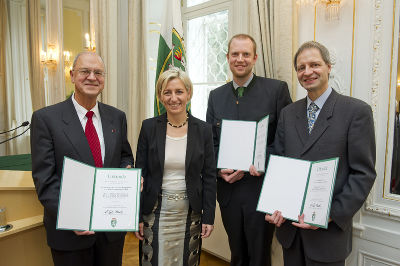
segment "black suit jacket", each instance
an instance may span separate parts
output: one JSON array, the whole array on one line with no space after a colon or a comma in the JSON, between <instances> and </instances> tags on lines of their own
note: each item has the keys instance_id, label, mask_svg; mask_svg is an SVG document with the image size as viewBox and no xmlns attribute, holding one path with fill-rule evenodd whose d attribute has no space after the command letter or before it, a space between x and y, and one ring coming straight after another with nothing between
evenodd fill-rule
<instances>
[{"instance_id":1,"label":"black suit jacket","mask_svg":"<svg viewBox=\"0 0 400 266\"><path fill-rule=\"evenodd\" d=\"M269 114L268 139L268 145L272 146L280 112L282 108L292 102L290 96L287 83L283 81L259 77L254 75L252 80L245 91L243 97L238 98L231 82L228 83L210 92L206 119L213 127L213 131L215 155L217 159L220 139L221 120L225 119L251 121L257 121ZM253 182L257 190L251 192L253 196L258 197L262 185L263 177L253 177L247 172L241 180L232 184L228 183L219 176L217 180L217 195L219 204L223 207L229 203L232 193L233 187L243 182ZM270 154L270 148L266 151Z\"/></svg>"},{"instance_id":2,"label":"black suit jacket","mask_svg":"<svg viewBox=\"0 0 400 266\"><path fill-rule=\"evenodd\" d=\"M56 230L56 225L60 186L64 155L87 164L94 166L95 164L91 151L71 98L65 101L39 110L33 113L31 125L32 174L39 200L44 207L44 224L46 229L48 245L52 248L59 250L75 250L87 248L94 244L96 236L77 236L73 231ZM108 105L98 103L102 124L105 146L104 167L125 167L134 163L131 149L127 139L127 127L125 114L121 111ZM123 238L125 233L106 233L107 238L111 241Z\"/></svg>"},{"instance_id":3,"label":"black suit jacket","mask_svg":"<svg viewBox=\"0 0 400 266\"><path fill-rule=\"evenodd\" d=\"M215 166L211 126L189 114L187 138L187 146L185 164L185 175L186 187L190 205L193 210L202 214L202 224L213 224L214 220L216 199L216 185ZM144 187L141 200L141 214L149 214L153 209L161 190L164 167L165 153L166 133L167 125L166 114L145 120L143 121L138 142L136 157L136 168L141 168L144 181Z\"/></svg>"},{"instance_id":4,"label":"black suit jacket","mask_svg":"<svg viewBox=\"0 0 400 266\"><path fill-rule=\"evenodd\" d=\"M297 231L301 234L305 253L311 259L324 262L330 262L344 260L351 251L352 239L352 218L362 205L368 195L376 177L375 166L375 159L376 155L373 116L369 105L357 99L341 95L333 90L323 106L315 123L311 134L308 133L307 124L307 104L306 97L288 106L282 110L277 129L274 145L275 153L284 156L314 161L337 157L339 157L339 162L331 206L330 217L333 221L329 223L328 229L307 230L299 229L291 225L291 221L286 221L277 231L277 236L283 247L289 248L292 244Z\"/></svg>"}]
</instances>

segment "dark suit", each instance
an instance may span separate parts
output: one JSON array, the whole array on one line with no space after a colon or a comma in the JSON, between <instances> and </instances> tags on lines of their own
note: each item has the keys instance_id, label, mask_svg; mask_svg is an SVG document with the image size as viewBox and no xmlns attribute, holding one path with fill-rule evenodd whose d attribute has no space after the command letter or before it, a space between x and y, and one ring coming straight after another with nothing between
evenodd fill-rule
<instances>
[{"instance_id":1,"label":"dark suit","mask_svg":"<svg viewBox=\"0 0 400 266\"><path fill-rule=\"evenodd\" d=\"M373 118L370 106L357 99L341 95L332 90L321 110L310 135L307 129L307 102L306 98L293 103L282 110L277 129L274 145L275 153L284 156L314 161L335 157L339 157L339 163L331 207L330 217L333 221L329 223L328 229L306 230L293 227L290 221L286 221L277 231L277 236L284 249L291 249L295 238L300 239L303 245L305 256L315 261L328 262L344 261L352 249L352 218L362 205L367 197L376 177L375 166L375 142ZM285 257L285 262L291 259ZM302 265L294 263L288 265Z\"/></svg>"},{"instance_id":2,"label":"dark suit","mask_svg":"<svg viewBox=\"0 0 400 266\"><path fill-rule=\"evenodd\" d=\"M77 236L73 231L56 230L56 225L60 186L64 155L94 167L95 163L81 123L79 119L71 98L65 101L39 110L33 113L31 125L32 174L39 199L44 207L44 224L46 229L48 245L53 249L58 250L69 251L86 249L93 246L100 233L88 236ZM98 102L105 145L104 167L124 167L128 165L133 165L133 158L131 149L127 139L126 115L120 110ZM104 233L108 241L124 241L124 233Z\"/></svg>"},{"instance_id":3,"label":"dark suit","mask_svg":"<svg viewBox=\"0 0 400 266\"><path fill-rule=\"evenodd\" d=\"M390 188L391 188L390 192L396 194L400 194L400 125L399 114L397 111L395 114L395 118L393 140L393 150L392 159L391 184Z\"/></svg>"},{"instance_id":4,"label":"dark suit","mask_svg":"<svg viewBox=\"0 0 400 266\"><path fill-rule=\"evenodd\" d=\"M196 213L202 213L202 223L212 225L214 221L216 197L216 184L214 153L213 148L211 126L189 114L187 138L187 146L185 164L185 177L187 193L189 200L190 206ZM142 175L144 179L144 187L141 200L141 214L148 214L152 212L161 190L164 167L166 135L167 125L166 114L157 117L148 119L143 121L138 142L136 167L142 169Z\"/></svg>"},{"instance_id":5,"label":"dark suit","mask_svg":"<svg viewBox=\"0 0 400 266\"><path fill-rule=\"evenodd\" d=\"M273 227L265 222L263 214L256 212L256 207L264 176L254 177L247 173L242 179L234 183L230 184L221 178L217 178L217 198L220 206L223 223L228 235L230 248L232 253L231 260L232 265L270 265L270 245L273 233ZM252 121L257 121L269 114L268 145L272 145L279 116L281 109L291 102L287 84L282 81L254 76L243 95L240 99L230 82L210 92L207 113L207 122L213 125L213 129L215 156L218 156L221 120L226 119Z\"/></svg>"}]
</instances>

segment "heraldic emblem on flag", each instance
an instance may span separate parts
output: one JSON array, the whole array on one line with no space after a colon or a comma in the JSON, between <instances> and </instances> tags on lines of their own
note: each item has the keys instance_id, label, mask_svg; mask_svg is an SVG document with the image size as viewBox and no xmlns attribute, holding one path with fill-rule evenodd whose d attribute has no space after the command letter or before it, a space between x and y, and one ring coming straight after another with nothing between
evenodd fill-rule
<instances>
[{"instance_id":1,"label":"heraldic emblem on flag","mask_svg":"<svg viewBox=\"0 0 400 266\"><path fill-rule=\"evenodd\" d=\"M170 1L166 1L166 5L164 16L159 42L157 62L156 78L155 83L156 83L160 74L172 67L177 67L185 71L186 67L186 56L184 44L183 31L181 16L181 11L180 0L174 0ZM154 116L157 116L165 112L165 108L159 100L156 91L155 95ZM190 106L189 102L187 108L189 111Z\"/></svg>"}]
</instances>

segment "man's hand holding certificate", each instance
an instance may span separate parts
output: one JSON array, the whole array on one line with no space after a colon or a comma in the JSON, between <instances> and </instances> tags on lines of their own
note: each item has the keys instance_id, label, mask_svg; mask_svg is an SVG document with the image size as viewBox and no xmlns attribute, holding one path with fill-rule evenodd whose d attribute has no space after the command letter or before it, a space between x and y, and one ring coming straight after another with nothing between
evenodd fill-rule
<instances>
[{"instance_id":1,"label":"man's hand holding certificate","mask_svg":"<svg viewBox=\"0 0 400 266\"><path fill-rule=\"evenodd\" d=\"M58 212L57 229L91 231L138 231L138 226L139 207L141 180L141 169L115 168L96 168L65 157L62 180L60 191L60 196Z\"/></svg>"},{"instance_id":2,"label":"man's hand holding certificate","mask_svg":"<svg viewBox=\"0 0 400 266\"><path fill-rule=\"evenodd\" d=\"M217 168L222 169L231 169L248 171L251 164L254 165L255 169L260 172L265 172L265 166L267 147L268 125L269 117L267 116L258 122L252 121L222 120L221 129L221 136L219 148L218 161Z\"/></svg>"},{"instance_id":3,"label":"man's hand holding certificate","mask_svg":"<svg viewBox=\"0 0 400 266\"><path fill-rule=\"evenodd\" d=\"M268 221L278 226L283 222L283 218L295 221L294 225L306 229L315 229L315 227L327 228L329 220L330 207L338 163L338 158L334 158L315 162L301 160L271 155L260 196L257 210L269 214Z\"/></svg>"}]
</instances>

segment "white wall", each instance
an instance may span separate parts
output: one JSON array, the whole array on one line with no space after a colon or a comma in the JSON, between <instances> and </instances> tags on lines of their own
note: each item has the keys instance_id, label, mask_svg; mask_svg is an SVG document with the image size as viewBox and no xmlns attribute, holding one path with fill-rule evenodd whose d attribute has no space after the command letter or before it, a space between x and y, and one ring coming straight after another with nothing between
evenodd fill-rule
<instances>
[{"instance_id":1,"label":"white wall","mask_svg":"<svg viewBox=\"0 0 400 266\"><path fill-rule=\"evenodd\" d=\"M315 10L311 7L299 7L299 43L314 39L326 45L335 58L336 63L331 84L336 89L341 93L362 99L371 105L374 114L376 134L377 152L377 179L374 187L365 205L353 219L353 251L347 261L346 265L400 265L400 196L387 193L390 179L390 164L391 160L392 126L394 107L394 94L397 69L397 42L391 42L398 39L399 9L400 0L342 0L340 21L326 22L324 15L324 7L319 7ZM297 99L304 97L306 92L301 88L297 88Z\"/></svg>"}]
</instances>

